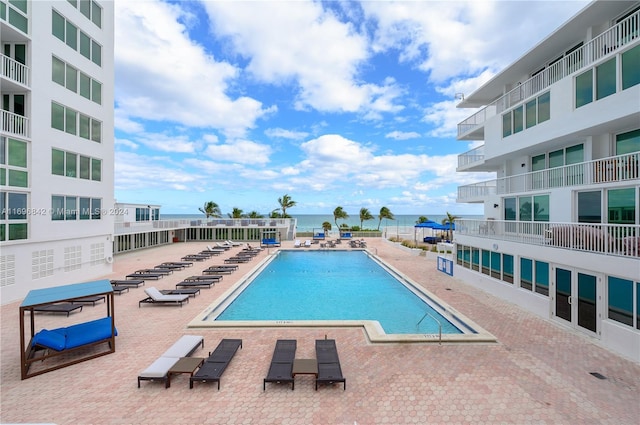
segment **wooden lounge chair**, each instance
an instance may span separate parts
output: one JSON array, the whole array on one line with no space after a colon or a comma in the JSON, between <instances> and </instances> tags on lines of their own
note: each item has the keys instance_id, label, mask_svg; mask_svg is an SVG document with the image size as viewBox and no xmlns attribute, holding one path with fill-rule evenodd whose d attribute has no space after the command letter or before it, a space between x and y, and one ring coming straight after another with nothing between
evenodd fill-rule
<instances>
[{"instance_id":1,"label":"wooden lounge chair","mask_svg":"<svg viewBox=\"0 0 640 425\"><path fill-rule=\"evenodd\" d=\"M292 374L295 355L297 344L297 340L277 340L267 376L263 381L263 392L266 388L266 382L277 383L292 383L292 390L294 390L295 381Z\"/></svg>"},{"instance_id":2,"label":"wooden lounge chair","mask_svg":"<svg viewBox=\"0 0 640 425\"><path fill-rule=\"evenodd\" d=\"M189 295L166 295L161 293L156 287L145 288L145 293L149 296L139 302L139 308L143 303L156 304L182 305L183 302L188 302Z\"/></svg>"},{"instance_id":3,"label":"wooden lounge chair","mask_svg":"<svg viewBox=\"0 0 640 425\"><path fill-rule=\"evenodd\" d=\"M55 304L51 304L40 306L33 308L33 311L37 312L58 313L66 313L67 317L69 316L72 311L78 310L82 311L83 306L81 305L70 303L59 303Z\"/></svg>"},{"instance_id":4,"label":"wooden lounge chair","mask_svg":"<svg viewBox=\"0 0 640 425\"><path fill-rule=\"evenodd\" d=\"M238 348L242 348L242 339L222 339L216 348L209 356L201 366L190 379L190 389L193 389L193 382L217 382L219 391L220 387L220 379L224 372L236 353Z\"/></svg>"},{"instance_id":5,"label":"wooden lounge chair","mask_svg":"<svg viewBox=\"0 0 640 425\"><path fill-rule=\"evenodd\" d=\"M316 355L318 366L318 374L315 381L316 392L319 383L333 384L342 382L345 390L346 390L346 380L343 376L336 346L334 339L326 339L322 340L316 340Z\"/></svg>"}]
</instances>

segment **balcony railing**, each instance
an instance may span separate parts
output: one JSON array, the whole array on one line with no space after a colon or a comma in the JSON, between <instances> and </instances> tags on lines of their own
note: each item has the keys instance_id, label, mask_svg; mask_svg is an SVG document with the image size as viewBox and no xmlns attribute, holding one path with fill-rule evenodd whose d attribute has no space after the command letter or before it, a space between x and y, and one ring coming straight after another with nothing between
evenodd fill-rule
<instances>
[{"instance_id":1,"label":"balcony railing","mask_svg":"<svg viewBox=\"0 0 640 425\"><path fill-rule=\"evenodd\" d=\"M484 145L468 151L458 156L458 167L460 168L480 161L484 160L485 155L484 154Z\"/></svg>"},{"instance_id":2,"label":"balcony railing","mask_svg":"<svg viewBox=\"0 0 640 425\"><path fill-rule=\"evenodd\" d=\"M465 235L494 240L501 240L521 243L529 245L543 246L608 255L640 258L640 225L603 224L595 223L534 222L524 221L484 220L457 219L456 224L456 235Z\"/></svg>"},{"instance_id":3,"label":"balcony railing","mask_svg":"<svg viewBox=\"0 0 640 425\"><path fill-rule=\"evenodd\" d=\"M4 55L0 55L0 75L15 82L16 82L28 87L30 83L29 82L29 68L23 64L17 61L10 57Z\"/></svg>"},{"instance_id":4,"label":"balcony railing","mask_svg":"<svg viewBox=\"0 0 640 425\"><path fill-rule=\"evenodd\" d=\"M602 58L621 49L632 42L640 36L640 10L565 56L493 102L458 124L458 134L459 138L484 123L490 118L520 103L526 99L546 89L554 83L598 61Z\"/></svg>"},{"instance_id":5,"label":"balcony railing","mask_svg":"<svg viewBox=\"0 0 640 425\"><path fill-rule=\"evenodd\" d=\"M237 228L242 227L273 228L289 228L291 219L262 218L262 219L189 219L165 220L131 222L115 222L114 229L115 234L125 234L149 231L152 230L166 230L181 229L199 227L233 227Z\"/></svg>"},{"instance_id":6,"label":"balcony railing","mask_svg":"<svg viewBox=\"0 0 640 425\"><path fill-rule=\"evenodd\" d=\"M515 175L458 187L458 202L477 201L479 197L495 194L499 195L534 191L562 187L567 187L614 182L636 180L640 178L640 152L622 155L538 171Z\"/></svg>"},{"instance_id":7,"label":"balcony railing","mask_svg":"<svg viewBox=\"0 0 640 425\"><path fill-rule=\"evenodd\" d=\"M13 113L9 111L2 110L1 113L0 129L4 132L19 136L26 137L30 137L29 123L29 118Z\"/></svg>"}]
</instances>

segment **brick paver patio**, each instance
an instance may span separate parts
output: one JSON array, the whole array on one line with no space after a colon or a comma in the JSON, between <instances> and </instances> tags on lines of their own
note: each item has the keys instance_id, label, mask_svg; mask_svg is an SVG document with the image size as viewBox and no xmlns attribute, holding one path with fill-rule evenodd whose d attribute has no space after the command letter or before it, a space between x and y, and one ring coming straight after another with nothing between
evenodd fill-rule
<instances>
[{"instance_id":1,"label":"brick paver patio","mask_svg":"<svg viewBox=\"0 0 640 425\"><path fill-rule=\"evenodd\" d=\"M640 424L640 366L599 346L593 339L544 320L436 271L434 260L415 256L380 239L367 241L372 251L497 337L498 344L454 345L420 344L370 344L361 328L187 329L185 325L257 263L255 259L211 289L205 289L182 308L144 305L138 309L138 301L146 296L140 287L116 297L116 324L119 332L115 353L22 381L19 364L18 302L1 306L1 423L110 424L417 424L496 423L518 424L539 423L570 424ZM206 346L193 354L203 358L224 338L243 338L243 348L239 350L222 378L220 391L212 384L197 384L190 391L188 375L175 375L169 389L157 382L145 382L137 389L137 375L183 334L203 334ZM311 376L296 377L295 392L285 385L268 384L265 392L261 382L266 375L276 338L298 339L297 357L314 358L314 339L335 337L347 386L321 386L316 393ZM117 256L112 274L104 278L121 279L129 272L179 258L204 248L206 243L181 243ZM70 315L37 314L37 327L58 327L104 315L103 303ZM145 285L166 289L173 288L178 281L224 259L240 248ZM607 379L597 379L590 372L602 373Z\"/></svg>"}]
</instances>

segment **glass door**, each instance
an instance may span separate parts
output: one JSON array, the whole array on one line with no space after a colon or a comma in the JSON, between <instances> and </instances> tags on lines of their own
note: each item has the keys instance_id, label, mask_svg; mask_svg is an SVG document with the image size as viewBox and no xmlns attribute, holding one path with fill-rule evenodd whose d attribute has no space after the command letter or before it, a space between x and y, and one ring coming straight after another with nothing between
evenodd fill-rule
<instances>
[{"instance_id":1,"label":"glass door","mask_svg":"<svg viewBox=\"0 0 640 425\"><path fill-rule=\"evenodd\" d=\"M556 267L553 281L554 291L552 296L553 308L553 316L568 323L573 327L593 333L597 333L598 323L597 317L598 313L598 294L602 289L598 287L598 277L578 271Z\"/></svg>"}]
</instances>

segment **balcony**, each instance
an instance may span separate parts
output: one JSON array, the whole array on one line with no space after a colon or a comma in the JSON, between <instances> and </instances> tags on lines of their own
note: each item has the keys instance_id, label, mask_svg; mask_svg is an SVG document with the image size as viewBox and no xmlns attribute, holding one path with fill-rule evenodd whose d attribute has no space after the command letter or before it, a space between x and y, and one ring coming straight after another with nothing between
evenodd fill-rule
<instances>
[{"instance_id":1,"label":"balcony","mask_svg":"<svg viewBox=\"0 0 640 425\"><path fill-rule=\"evenodd\" d=\"M588 223L571 223L489 220L457 219L456 224L456 235L463 235L493 240L501 240L539 246L608 255L635 258L640 258L640 225L631 225Z\"/></svg>"},{"instance_id":2,"label":"balcony","mask_svg":"<svg viewBox=\"0 0 640 425\"><path fill-rule=\"evenodd\" d=\"M13 113L9 111L2 110L1 112L0 129L2 132L21 137L28 138L30 137L30 133L29 118Z\"/></svg>"},{"instance_id":3,"label":"balcony","mask_svg":"<svg viewBox=\"0 0 640 425\"><path fill-rule=\"evenodd\" d=\"M640 177L640 151L630 154L622 155L533 172L515 175L494 180L459 187L457 202L482 202L487 195L501 195L551 189L561 187L568 187L636 180Z\"/></svg>"},{"instance_id":4,"label":"balcony","mask_svg":"<svg viewBox=\"0 0 640 425\"><path fill-rule=\"evenodd\" d=\"M29 87L30 84L29 79L29 68L23 64L15 60L10 57L4 55L0 55L0 76L1 76L13 82L25 87Z\"/></svg>"},{"instance_id":5,"label":"balcony","mask_svg":"<svg viewBox=\"0 0 640 425\"><path fill-rule=\"evenodd\" d=\"M458 170L465 168L469 166L478 164L483 162L485 157L484 152L484 145L468 151L458 156Z\"/></svg>"},{"instance_id":6,"label":"balcony","mask_svg":"<svg viewBox=\"0 0 640 425\"><path fill-rule=\"evenodd\" d=\"M482 140L484 136L483 125L490 118L517 105L527 99L545 90L556 82L571 75L575 72L585 68L607 56L611 55L632 43L640 36L640 10L614 26L543 70L493 102L458 124L458 140Z\"/></svg>"}]
</instances>

